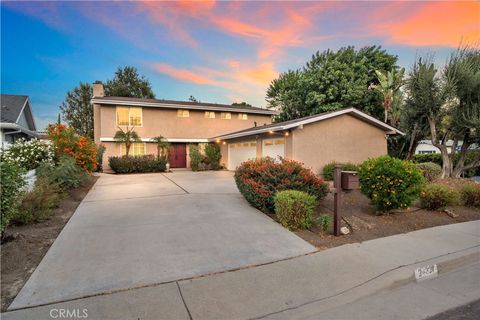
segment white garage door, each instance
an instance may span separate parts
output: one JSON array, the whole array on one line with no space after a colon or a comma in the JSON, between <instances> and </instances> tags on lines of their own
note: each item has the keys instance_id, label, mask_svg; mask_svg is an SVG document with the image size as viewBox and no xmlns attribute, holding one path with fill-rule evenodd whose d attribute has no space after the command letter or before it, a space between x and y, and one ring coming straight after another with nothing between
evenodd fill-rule
<instances>
[{"instance_id":1,"label":"white garage door","mask_svg":"<svg viewBox=\"0 0 480 320\"><path fill-rule=\"evenodd\" d=\"M252 159L256 158L256 141L248 141L250 142L235 143L229 144L228 149L228 170L234 170L243 162Z\"/></svg>"},{"instance_id":2,"label":"white garage door","mask_svg":"<svg viewBox=\"0 0 480 320\"><path fill-rule=\"evenodd\" d=\"M263 140L263 157L269 157L273 158L277 160L281 157L284 158L285 156L285 142L284 138L279 138L275 139L267 139Z\"/></svg>"}]
</instances>

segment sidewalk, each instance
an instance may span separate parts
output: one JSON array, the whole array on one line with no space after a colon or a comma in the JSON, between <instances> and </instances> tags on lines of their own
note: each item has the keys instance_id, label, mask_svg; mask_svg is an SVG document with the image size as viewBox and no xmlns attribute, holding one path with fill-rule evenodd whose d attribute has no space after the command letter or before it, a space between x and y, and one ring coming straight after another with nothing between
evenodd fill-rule
<instances>
[{"instance_id":1,"label":"sidewalk","mask_svg":"<svg viewBox=\"0 0 480 320\"><path fill-rule=\"evenodd\" d=\"M215 319L290 319L295 318L310 319L327 318L350 319L375 318L373 309L384 296L381 306L395 305L398 319L419 319L480 298L479 268L480 254L480 221L463 223L437 227L335 248L291 259L235 271L221 273L132 290L96 296L45 306L9 312L2 315L2 319L50 319L49 313L54 309L65 308L69 310L88 309L88 319ZM413 279L413 271L416 267L437 262L439 269L439 277L417 285ZM425 297L425 288L430 282L433 287ZM402 308L408 308L409 312L402 317ZM390 318L383 313L378 318ZM438 298L432 294L436 289ZM391 293L395 299L388 300ZM440 285L432 285L441 281Z\"/></svg>"}]
</instances>

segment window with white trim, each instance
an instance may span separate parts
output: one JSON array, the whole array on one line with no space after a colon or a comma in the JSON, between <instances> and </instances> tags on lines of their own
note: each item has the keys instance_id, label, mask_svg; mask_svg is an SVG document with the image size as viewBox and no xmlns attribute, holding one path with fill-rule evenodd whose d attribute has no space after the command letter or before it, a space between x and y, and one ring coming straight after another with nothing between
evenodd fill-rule
<instances>
[{"instance_id":1,"label":"window with white trim","mask_svg":"<svg viewBox=\"0 0 480 320\"><path fill-rule=\"evenodd\" d=\"M215 117L215 112L209 111L205 111L205 118L207 118L214 119Z\"/></svg>"},{"instance_id":2,"label":"window with white trim","mask_svg":"<svg viewBox=\"0 0 480 320\"><path fill-rule=\"evenodd\" d=\"M238 115L238 119L241 120L248 120L248 114L244 113L239 113Z\"/></svg>"},{"instance_id":3,"label":"window with white trim","mask_svg":"<svg viewBox=\"0 0 480 320\"><path fill-rule=\"evenodd\" d=\"M221 119L231 119L231 113L229 112L221 112Z\"/></svg>"},{"instance_id":4,"label":"window with white trim","mask_svg":"<svg viewBox=\"0 0 480 320\"><path fill-rule=\"evenodd\" d=\"M120 126L142 126L143 124L143 112L141 107L117 107L116 110L116 115L117 125Z\"/></svg>"},{"instance_id":5,"label":"window with white trim","mask_svg":"<svg viewBox=\"0 0 480 320\"><path fill-rule=\"evenodd\" d=\"M129 152L129 156L138 156L145 155L146 153L146 143L140 142L136 142L131 144ZM127 155L126 154L126 148L125 144L121 144L120 147L120 152L121 156Z\"/></svg>"},{"instance_id":6,"label":"window with white trim","mask_svg":"<svg viewBox=\"0 0 480 320\"><path fill-rule=\"evenodd\" d=\"M178 109L177 112L177 117L186 118L190 117L189 116L189 110L183 109Z\"/></svg>"}]
</instances>

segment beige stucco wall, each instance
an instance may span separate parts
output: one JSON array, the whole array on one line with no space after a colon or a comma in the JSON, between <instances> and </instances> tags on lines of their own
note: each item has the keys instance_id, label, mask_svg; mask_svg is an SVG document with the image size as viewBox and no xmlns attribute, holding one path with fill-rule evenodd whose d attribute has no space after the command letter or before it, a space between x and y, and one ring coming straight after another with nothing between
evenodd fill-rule
<instances>
[{"instance_id":1,"label":"beige stucco wall","mask_svg":"<svg viewBox=\"0 0 480 320\"><path fill-rule=\"evenodd\" d=\"M371 157L376 157L387 153L387 142L384 131L376 127L349 115L340 116L306 125L302 129L298 128L292 131L291 147L293 159L303 162L308 167L312 169L315 173L322 173L323 166L333 161L344 162L360 163Z\"/></svg>"},{"instance_id":2,"label":"beige stucco wall","mask_svg":"<svg viewBox=\"0 0 480 320\"><path fill-rule=\"evenodd\" d=\"M376 157L387 153L387 141L383 130L349 115L344 115L306 125L302 129L298 128L292 130L285 138L285 158L302 162L305 166L311 168L316 174L322 174L323 166L333 161L344 162L360 163L371 157ZM257 158L262 157L262 140L279 137L267 133L259 136L251 136L228 140L225 145L221 141L222 163L228 164L228 144L255 140L257 143Z\"/></svg>"},{"instance_id":3,"label":"beige stucco wall","mask_svg":"<svg viewBox=\"0 0 480 320\"><path fill-rule=\"evenodd\" d=\"M204 138L210 138L224 134L249 128L254 126L255 120L258 124L271 123L271 115L266 115L248 114L248 120L238 120L238 113L232 112L232 119L220 119L220 112L216 112L216 119L209 119L204 117L204 111L190 110L190 116L186 118L177 117L177 109L151 108L146 108L143 108L143 126L135 126L135 130L141 138L150 138L156 136L161 135L167 138L190 138L195 139ZM96 140L100 138L112 138L118 129L116 123L116 108L113 106L102 106L100 109L100 114L95 113L95 122L99 122L101 126L96 133L100 136ZM98 116L101 121L96 121Z\"/></svg>"}]
</instances>

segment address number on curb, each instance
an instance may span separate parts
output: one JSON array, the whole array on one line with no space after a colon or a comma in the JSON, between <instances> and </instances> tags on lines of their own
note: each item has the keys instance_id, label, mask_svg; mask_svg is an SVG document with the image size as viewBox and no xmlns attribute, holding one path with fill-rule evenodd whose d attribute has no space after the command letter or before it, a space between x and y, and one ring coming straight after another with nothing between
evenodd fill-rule
<instances>
[{"instance_id":1,"label":"address number on curb","mask_svg":"<svg viewBox=\"0 0 480 320\"><path fill-rule=\"evenodd\" d=\"M438 269L436 264L432 264L434 265L429 265L417 268L414 272L415 274L415 278L417 282L429 279L434 278L439 275L438 274Z\"/></svg>"}]
</instances>

